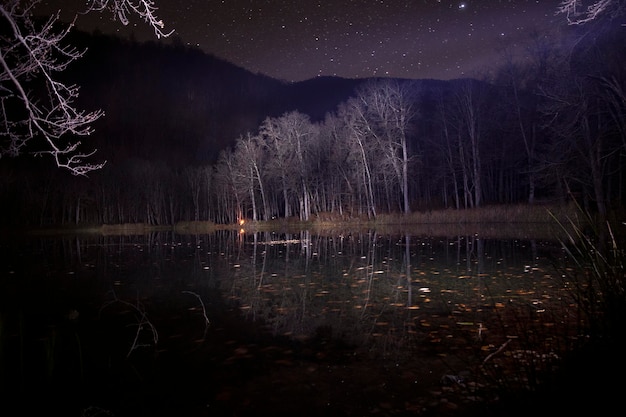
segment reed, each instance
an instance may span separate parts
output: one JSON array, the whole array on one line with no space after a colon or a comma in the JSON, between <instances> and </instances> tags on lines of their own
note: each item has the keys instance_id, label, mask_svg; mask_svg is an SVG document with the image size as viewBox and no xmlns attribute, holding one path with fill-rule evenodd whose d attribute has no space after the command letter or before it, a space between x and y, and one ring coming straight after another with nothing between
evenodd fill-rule
<instances>
[{"instance_id":1,"label":"reed","mask_svg":"<svg viewBox=\"0 0 626 417\"><path fill-rule=\"evenodd\" d=\"M569 263L562 266L563 276L571 286L573 296L587 326L588 335L593 339L607 339L613 342L622 342L624 337L623 321L626 316L626 293L625 289L626 271L626 251L614 232L615 225L611 225L608 221L597 223L590 214L581 211L580 215L586 219L586 227L582 229L577 221L568 219L566 223L559 223L565 232L565 238L561 242Z\"/></svg>"},{"instance_id":2,"label":"reed","mask_svg":"<svg viewBox=\"0 0 626 417\"><path fill-rule=\"evenodd\" d=\"M568 297L562 297L567 305L561 317L551 319L561 327L566 318L575 319L574 327L564 332L560 338L550 332L557 330L555 325L542 329L544 322L523 320L516 321L529 327L520 327L518 332L522 356L508 355L517 362L507 368L516 370L505 375L498 361L503 358L509 347L505 345L483 361L483 369L498 385L498 392L503 399L507 395L513 401L501 403L499 407L493 409L491 415L526 416L540 408L544 414L564 415L569 414L609 414L621 404L621 399L615 390L615 378L626 371L626 361L623 356L624 336L623 320L626 315L626 293L624 288L626 259L623 236L615 233L616 228L624 227L623 222L600 221L593 215L578 207L576 212L564 220L552 216L562 231L561 243L565 257L557 262L556 268L570 289ZM557 356L546 356L545 352L528 360L529 353L538 352L533 348L537 343L556 347ZM520 388L519 381L524 381L525 385L514 396L512 387Z\"/></svg>"}]
</instances>

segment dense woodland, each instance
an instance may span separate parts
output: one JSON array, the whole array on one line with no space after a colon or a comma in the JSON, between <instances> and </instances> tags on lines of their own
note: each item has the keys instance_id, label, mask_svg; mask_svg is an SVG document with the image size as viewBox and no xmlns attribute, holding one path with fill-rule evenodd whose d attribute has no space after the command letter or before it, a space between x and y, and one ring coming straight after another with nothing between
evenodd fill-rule
<instances>
[{"instance_id":1,"label":"dense woodland","mask_svg":"<svg viewBox=\"0 0 626 417\"><path fill-rule=\"evenodd\" d=\"M99 149L93 158L107 161L103 169L75 177L53 166L50 161L28 155L0 161L0 189L3 225L107 224L141 222L158 226L193 220L233 223L242 218L261 220L279 217L295 217L305 220L327 213L345 217L373 218L382 213L397 213L444 208L462 209L497 204L557 202L574 198L600 215L625 205L626 155L626 47L624 26L601 28L567 27L559 44L539 34L529 37L530 59L508 62L483 77L445 81L429 80L320 78L298 83L289 83L252 73L177 42L167 44L126 41L98 34L75 33L73 42L89 48L87 54L62 75L82 86L79 107L104 110L106 115L95 123L95 133L84 144Z\"/></svg>"}]
</instances>

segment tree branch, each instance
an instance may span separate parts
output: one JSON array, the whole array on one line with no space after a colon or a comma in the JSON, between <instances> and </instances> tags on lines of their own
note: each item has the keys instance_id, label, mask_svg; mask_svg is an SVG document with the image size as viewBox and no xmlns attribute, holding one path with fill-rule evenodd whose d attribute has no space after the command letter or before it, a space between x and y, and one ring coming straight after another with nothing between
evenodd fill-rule
<instances>
[{"instance_id":1,"label":"tree branch","mask_svg":"<svg viewBox=\"0 0 626 417\"><path fill-rule=\"evenodd\" d=\"M60 11L50 16L47 20L40 22L33 17L35 7L41 0L6 0L0 4L0 67L2 71L0 75L0 156L16 156L22 153L33 140L42 139L42 143L35 145L35 155L50 154L57 166L68 170L75 175L83 175L103 167L105 163L90 163L85 161L95 154L95 150L84 152L79 149L80 141L72 138L90 135L93 131L92 124L105 114L102 110L86 111L77 109L74 104L79 94L79 87L58 81L58 74L66 70L71 63L83 57L85 50L79 50L63 42L74 26L74 21L64 26L59 21ZM90 0L86 12L108 10L124 25L129 23L129 15L134 14L142 19L153 28L158 38L169 36L173 31L167 33L163 31L164 25L155 15L157 9L152 0Z\"/></svg>"}]
</instances>

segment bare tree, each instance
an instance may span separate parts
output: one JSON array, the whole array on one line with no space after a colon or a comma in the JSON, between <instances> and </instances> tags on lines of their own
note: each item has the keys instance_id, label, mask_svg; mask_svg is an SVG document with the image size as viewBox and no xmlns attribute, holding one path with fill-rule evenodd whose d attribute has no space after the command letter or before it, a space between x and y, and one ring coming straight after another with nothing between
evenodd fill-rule
<instances>
[{"instance_id":1,"label":"bare tree","mask_svg":"<svg viewBox=\"0 0 626 417\"><path fill-rule=\"evenodd\" d=\"M162 31L166 24L156 16L157 8L154 1L150 0L91 0L87 2L88 6L86 12L109 10L113 14L113 18L118 20L124 25L129 25L129 15L135 15L145 21L148 25L152 27L157 38L166 37L172 34L174 30L167 32Z\"/></svg>"},{"instance_id":2,"label":"bare tree","mask_svg":"<svg viewBox=\"0 0 626 417\"><path fill-rule=\"evenodd\" d=\"M528 204L534 204L537 188L542 186L538 173L541 150L539 146L544 127L540 109L541 99L539 92L543 83L548 83L553 72L563 73L558 68L563 58L559 49L548 40L543 33L533 32L529 36L527 51L530 58L523 63L516 62L511 50L503 50L504 62L499 71L497 83L505 87L503 107L507 109L504 114L509 116L506 125L510 127L510 136L519 139L524 151L526 168L524 173L527 181L528 193Z\"/></svg>"},{"instance_id":3,"label":"bare tree","mask_svg":"<svg viewBox=\"0 0 626 417\"><path fill-rule=\"evenodd\" d=\"M376 208L374 192L374 176L372 171L373 165L372 161L375 157L375 148L368 139L371 129L366 114L366 109L363 102L355 98L351 98L345 103L339 106L338 116L345 127L347 133L346 137L350 151L349 160L353 165L356 177L361 179L358 183L365 194L367 211L368 218L376 218Z\"/></svg>"},{"instance_id":4,"label":"bare tree","mask_svg":"<svg viewBox=\"0 0 626 417\"><path fill-rule=\"evenodd\" d=\"M327 189L325 192L329 206L324 207L326 211L337 212L340 216L344 217L344 210L348 209L350 213L355 211L355 188L353 184L358 177L354 172L353 165L350 161L351 153L350 133L348 127L336 113L327 113L326 117L320 128L320 150L325 153L325 170L322 182Z\"/></svg>"},{"instance_id":5,"label":"bare tree","mask_svg":"<svg viewBox=\"0 0 626 417\"><path fill-rule=\"evenodd\" d=\"M279 183L283 194L285 217L290 217L292 212L290 205L290 197L297 198L300 208L299 215L304 220L308 220L311 213L311 199L309 187L309 154L318 134L317 131L318 127L311 122L308 116L295 111L283 114L280 118L267 118L263 123L260 129L260 133L266 144L270 160L268 166L269 176Z\"/></svg>"},{"instance_id":6,"label":"bare tree","mask_svg":"<svg viewBox=\"0 0 626 417\"><path fill-rule=\"evenodd\" d=\"M385 80L366 84L360 92L358 98L367 108L366 116L369 120L370 126L370 132L377 139L380 149L386 160L393 170L403 197L402 207L403 213L410 213L410 205L408 191L408 172L410 159L408 150L407 137L412 127L412 122L417 113L412 102L411 91L412 85L401 84L397 81Z\"/></svg>"},{"instance_id":7,"label":"bare tree","mask_svg":"<svg viewBox=\"0 0 626 417\"><path fill-rule=\"evenodd\" d=\"M269 210L265 191L263 175L262 171L265 157L262 139L260 136L253 136L248 132L246 136L240 136L236 143L235 156L236 166L238 170L238 175L240 175L248 190L252 207L252 220L256 222L260 218L269 219ZM260 193L262 206L262 216L258 215L259 211L256 202L257 199L256 194L257 185Z\"/></svg>"},{"instance_id":8,"label":"bare tree","mask_svg":"<svg viewBox=\"0 0 626 417\"><path fill-rule=\"evenodd\" d=\"M578 74L564 62L559 78L541 91L545 98L545 104L541 107L549 121L549 126L553 132L554 151L545 154L548 159L546 164L547 172L560 179L567 191L571 191L571 186L575 186L582 191L585 207L590 202L594 202L601 219L607 215L612 195L617 194L612 189L622 190L621 182L615 183L610 179L622 169L621 155L624 141L623 130L623 107L616 107L617 101L611 99L611 92L605 83L605 78ZM566 170L560 167L565 166Z\"/></svg>"},{"instance_id":9,"label":"bare tree","mask_svg":"<svg viewBox=\"0 0 626 417\"><path fill-rule=\"evenodd\" d=\"M591 1L571 0L562 0L557 9L557 14L562 14L566 15L567 20L570 25L582 25L601 18L607 18L612 19L617 18L626 14L626 2L623 0L595 0Z\"/></svg>"},{"instance_id":10,"label":"bare tree","mask_svg":"<svg viewBox=\"0 0 626 417\"><path fill-rule=\"evenodd\" d=\"M482 168L481 149L486 110L485 105L486 101L483 83L473 80L463 80L455 95L453 107L458 128L457 132L459 159L462 169L466 207L479 207L483 196L482 183Z\"/></svg>"},{"instance_id":11,"label":"bare tree","mask_svg":"<svg viewBox=\"0 0 626 417\"><path fill-rule=\"evenodd\" d=\"M200 219L201 198L203 197L203 191L205 192L210 186L212 170L207 166L188 166L183 169L183 174L188 186L193 206L193 221L199 221ZM205 203L207 203L210 200L206 199Z\"/></svg>"},{"instance_id":12,"label":"bare tree","mask_svg":"<svg viewBox=\"0 0 626 417\"><path fill-rule=\"evenodd\" d=\"M436 138L434 142L439 149L445 162L445 167L450 171L447 175L443 174L444 178L449 175L451 179L452 193L455 203L455 208L459 210L461 201L459 191L460 187L459 168L464 163L456 158L457 154L455 145L456 141L453 133L458 130L451 121L451 112L449 103L445 100L443 91L439 90L437 93L437 102L436 106L437 124L441 136ZM467 184L466 170L462 170L464 183ZM448 207L447 202L447 197L444 193L445 206ZM447 183L444 179L444 189L447 188ZM465 192L464 194L467 208L467 196Z\"/></svg>"},{"instance_id":13,"label":"bare tree","mask_svg":"<svg viewBox=\"0 0 626 417\"><path fill-rule=\"evenodd\" d=\"M0 61L2 72L0 76L0 156L17 156L28 149L27 145L32 146L36 154L50 154L58 167L68 169L73 175L83 175L103 167L104 163L92 163L87 161L96 151L83 151L76 137L88 136L93 132L92 123L104 115L102 110L86 111L77 109L74 104L79 94L79 86L63 83L58 77L69 65L83 56L85 52L65 43L65 39L73 27L76 19L66 26L59 21L60 10L44 20L35 19L35 9L40 0L8 0L0 4ZM113 17L123 24L128 24L128 15L136 14L154 28L157 37L170 35L163 32L163 22L156 18L154 2L150 0L92 0L84 13L106 9L113 12Z\"/></svg>"},{"instance_id":14,"label":"bare tree","mask_svg":"<svg viewBox=\"0 0 626 417\"><path fill-rule=\"evenodd\" d=\"M218 214L218 220L223 223L228 223L239 222L245 218L245 210L244 203L248 190L244 182L242 185L242 180L245 181L245 177L239 175L236 158L235 154L231 148L227 148L221 151L215 169L215 173L216 191L221 211Z\"/></svg>"}]
</instances>

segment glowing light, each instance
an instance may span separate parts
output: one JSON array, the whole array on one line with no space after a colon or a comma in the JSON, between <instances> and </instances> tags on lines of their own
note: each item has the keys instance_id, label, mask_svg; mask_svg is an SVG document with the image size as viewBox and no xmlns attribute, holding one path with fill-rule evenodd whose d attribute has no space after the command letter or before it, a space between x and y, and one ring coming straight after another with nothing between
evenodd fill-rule
<instances>
[{"instance_id":1,"label":"glowing light","mask_svg":"<svg viewBox=\"0 0 626 417\"><path fill-rule=\"evenodd\" d=\"M245 221L244 219L240 219L239 221L239 225L244 225Z\"/></svg>"}]
</instances>

